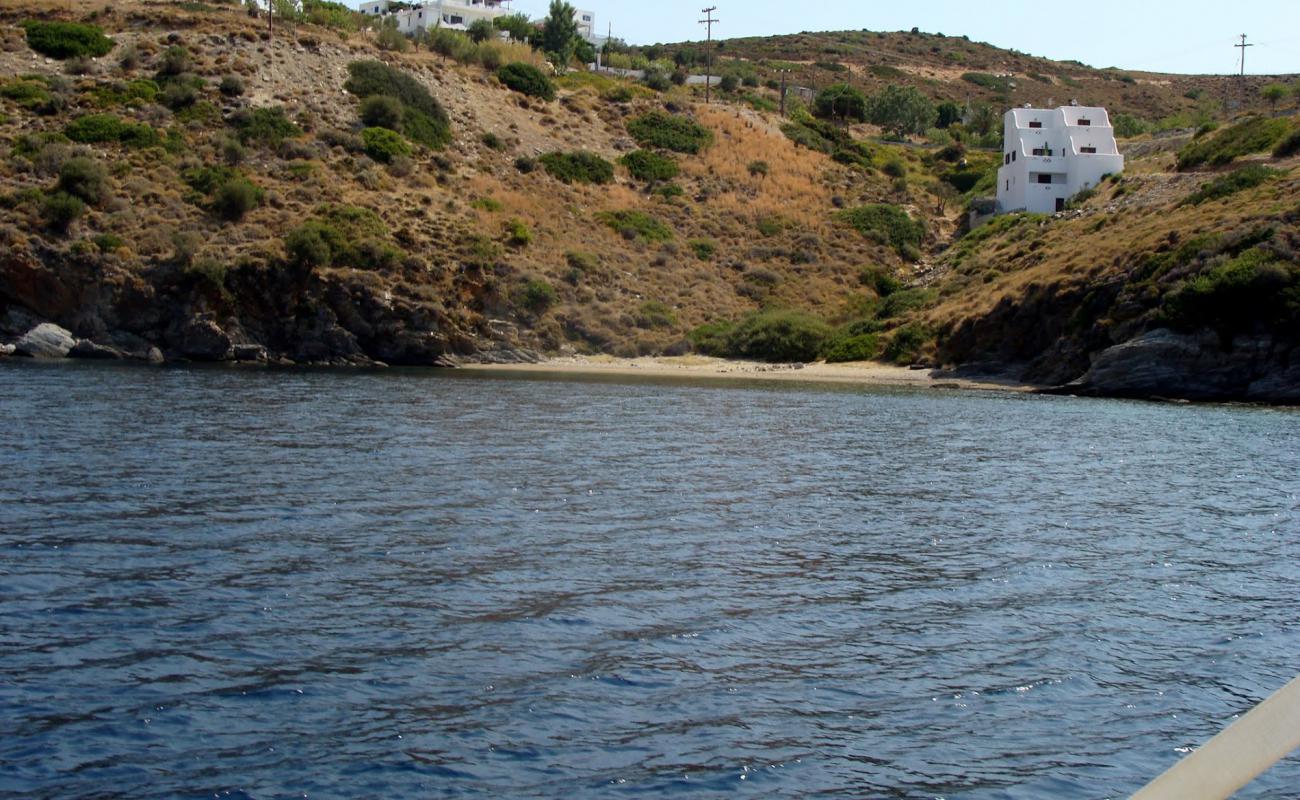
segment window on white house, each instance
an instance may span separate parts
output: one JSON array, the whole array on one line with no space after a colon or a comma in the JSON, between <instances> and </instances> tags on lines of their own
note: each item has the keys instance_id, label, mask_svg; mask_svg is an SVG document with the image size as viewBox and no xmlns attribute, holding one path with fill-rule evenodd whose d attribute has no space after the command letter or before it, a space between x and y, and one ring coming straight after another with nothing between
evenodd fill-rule
<instances>
[{"instance_id":1,"label":"window on white house","mask_svg":"<svg viewBox=\"0 0 1300 800\"><path fill-rule=\"evenodd\" d=\"M1017 159L1016 155L1016 151L1012 151L1012 157L1011 159L1014 163Z\"/></svg>"},{"instance_id":2,"label":"window on white house","mask_svg":"<svg viewBox=\"0 0 1300 800\"><path fill-rule=\"evenodd\" d=\"M1091 124L1090 119L1079 119L1077 124L1080 126L1090 126Z\"/></svg>"},{"instance_id":3,"label":"window on white house","mask_svg":"<svg viewBox=\"0 0 1300 800\"><path fill-rule=\"evenodd\" d=\"M1004 155L1004 165L1007 165L1011 163L1011 156L1009 153Z\"/></svg>"},{"instance_id":4,"label":"window on white house","mask_svg":"<svg viewBox=\"0 0 1300 800\"><path fill-rule=\"evenodd\" d=\"M591 16L589 15L583 15L582 20L585 22L591 22L592 20Z\"/></svg>"},{"instance_id":5,"label":"window on white house","mask_svg":"<svg viewBox=\"0 0 1300 800\"><path fill-rule=\"evenodd\" d=\"M1031 121L1028 127L1032 129L1042 129L1042 123L1038 121Z\"/></svg>"},{"instance_id":6,"label":"window on white house","mask_svg":"<svg viewBox=\"0 0 1300 800\"><path fill-rule=\"evenodd\" d=\"M1041 173L1037 175L1037 182L1040 184L1050 184L1053 182L1051 174L1045 173Z\"/></svg>"},{"instance_id":7,"label":"window on white house","mask_svg":"<svg viewBox=\"0 0 1300 800\"><path fill-rule=\"evenodd\" d=\"M1081 147L1080 152L1084 154L1094 154L1098 151L1096 147Z\"/></svg>"},{"instance_id":8,"label":"window on white house","mask_svg":"<svg viewBox=\"0 0 1300 800\"><path fill-rule=\"evenodd\" d=\"M1034 156L1052 156L1054 152L1050 149L1045 147L1043 148L1036 148L1032 151Z\"/></svg>"},{"instance_id":9,"label":"window on white house","mask_svg":"<svg viewBox=\"0 0 1300 800\"><path fill-rule=\"evenodd\" d=\"M1009 178L1006 182L1006 191L1009 191L1010 186L1010 182Z\"/></svg>"}]
</instances>

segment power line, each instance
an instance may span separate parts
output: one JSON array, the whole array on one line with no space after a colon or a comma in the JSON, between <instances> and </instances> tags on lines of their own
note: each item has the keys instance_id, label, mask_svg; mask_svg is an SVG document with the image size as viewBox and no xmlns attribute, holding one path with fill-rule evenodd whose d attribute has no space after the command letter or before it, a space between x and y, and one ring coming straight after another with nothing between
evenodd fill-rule
<instances>
[{"instance_id":1,"label":"power line","mask_svg":"<svg viewBox=\"0 0 1300 800\"><path fill-rule=\"evenodd\" d=\"M717 10L716 6L706 8L701 10L706 15L706 19L700 20L700 24L705 24L707 28L706 61L706 104L710 103L711 96L712 62L712 54L711 37L713 24L720 22L712 17L712 13Z\"/></svg>"}]
</instances>

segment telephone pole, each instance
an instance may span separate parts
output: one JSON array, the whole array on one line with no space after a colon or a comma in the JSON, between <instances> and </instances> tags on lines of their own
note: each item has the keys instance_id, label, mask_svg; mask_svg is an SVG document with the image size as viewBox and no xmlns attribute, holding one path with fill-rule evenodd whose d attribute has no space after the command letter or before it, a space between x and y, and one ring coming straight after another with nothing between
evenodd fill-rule
<instances>
[{"instance_id":1,"label":"telephone pole","mask_svg":"<svg viewBox=\"0 0 1300 800\"><path fill-rule=\"evenodd\" d=\"M786 113L787 81L788 69L781 69L780 104L780 115L784 118Z\"/></svg>"},{"instance_id":2,"label":"telephone pole","mask_svg":"<svg viewBox=\"0 0 1300 800\"><path fill-rule=\"evenodd\" d=\"M1233 46L1241 50L1241 63L1240 76L1244 79L1245 58L1246 54L1246 48L1256 45L1246 43L1247 34L1240 34L1241 43Z\"/></svg>"},{"instance_id":3,"label":"telephone pole","mask_svg":"<svg viewBox=\"0 0 1300 800\"><path fill-rule=\"evenodd\" d=\"M712 18L712 13L717 10L716 6L706 8L701 11L706 15L706 19L700 20L700 24L705 24L707 28L706 61L706 104L710 104L711 96L712 50L711 41L712 25L720 21Z\"/></svg>"}]
</instances>

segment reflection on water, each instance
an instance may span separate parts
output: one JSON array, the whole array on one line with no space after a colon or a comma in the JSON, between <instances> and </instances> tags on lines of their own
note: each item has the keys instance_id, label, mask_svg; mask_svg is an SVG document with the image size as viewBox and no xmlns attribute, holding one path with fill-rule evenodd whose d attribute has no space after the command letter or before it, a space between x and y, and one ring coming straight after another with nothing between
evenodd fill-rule
<instances>
[{"instance_id":1,"label":"reflection on water","mask_svg":"<svg viewBox=\"0 0 1300 800\"><path fill-rule=\"evenodd\" d=\"M1286 411L835 387L555 381L416 373L277 372L14 365L0 368L0 791L1 796L444 797L644 796L1086 798L1122 797L1295 674L1300 566L1300 414ZM1292 797L1300 772L1292 760L1241 796Z\"/></svg>"}]
</instances>

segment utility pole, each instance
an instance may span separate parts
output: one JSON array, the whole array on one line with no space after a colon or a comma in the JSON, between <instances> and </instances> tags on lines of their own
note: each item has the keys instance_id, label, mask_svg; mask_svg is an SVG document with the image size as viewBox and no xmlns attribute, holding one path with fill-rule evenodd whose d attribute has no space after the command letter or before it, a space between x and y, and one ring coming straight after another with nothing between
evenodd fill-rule
<instances>
[{"instance_id":1,"label":"utility pole","mask_svg":"<svg viewBox=\"0 0 1300 800\"><path fill-rule=\"evenodd\" d=\"M711 34L713 24L720 22L712 17L712 13L717 10L716 6L706 8L701 11L706 15L706 19L700 20L700 24L705 24L707 28L706 61L706 104L710 103L711 96L712 58Z\"/></svg>"},{"instance_id":2,"label":"utility pole","mask_svg":"<svg viewBox=\"0 0 1300 800\"><path fill-rule=\"evenodd\" d=\"M1246 43L1247 34L1240 34L1241 43L1233 46L1241 49L1241 66L1240 75L1244 80L1244 73L1246 48L1256 45Z\"/></svg>"},{"instance_id":3,"label":"utility pole","mask_svg":"<svg viewBox=\"0 0 1300 800\"><path fill-rule=\"evenodd\" d=\"M785 118L786 110L786 105L787 89L786 85L787 81L788 69L780 69L781 77L780 100L780 115Z\"/></svg>"}]
</instances>

